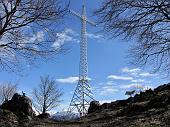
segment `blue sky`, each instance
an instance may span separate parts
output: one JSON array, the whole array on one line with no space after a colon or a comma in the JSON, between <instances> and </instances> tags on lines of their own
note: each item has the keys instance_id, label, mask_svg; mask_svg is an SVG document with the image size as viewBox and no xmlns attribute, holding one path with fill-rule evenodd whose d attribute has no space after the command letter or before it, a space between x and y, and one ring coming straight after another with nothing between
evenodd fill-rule
<instances>
[{"instance_id":1,"label":"blue sky","mask_svg":"<svg viewBox=\"0 0 170 127\"><path fill-rule=\"evenodd\" d=\"M120 99L128 98L125 95L125 91L132 89L137 86L147 88L153 88L159 85L164 83L168 83L167 79L163 79L160 74L150 74L146 69L130 66L128 63L127 55L129 47L129 42L124 41L118 38L114 39L107 39L105 35L100 32L101 27L97 27L95 28L88 25L87 29L88 33L88 56L89 76L91 79L90 83L94 94L94 98L102 103L103 102L108 102ZM17 75L14 73L4 72L0 72L0 83L9 82L7 81L15 82L19 82L19 91L26 91L27 95L31 96L31 92L33 88L37 87L40 78L38 77L45 75L49 75L55 77L57 84L58 82L59 88L65 93L62 97L63 101L56 111L60 111L68 108L70 102L77 83L78 74L79 70L79 42L81 26L80 20L74 16L68 15L68 16L63 23L64 28L61 32L57 34L59 38L53 45L57 45L60 43L64 43L69 46L70 50L64 54L57 55L56 59L47 63L42 63L44 62L37 63L36 67L27 67L27 69L22 76ZM99 6L100 2L96 0L91 1L89 0L87 2L87 11L88 17L95 22L96 18L92 14L93 10ZM71 0L71 8L77 12L81 12L81 8L82 0Z\"/></svg>"}]
</instances>

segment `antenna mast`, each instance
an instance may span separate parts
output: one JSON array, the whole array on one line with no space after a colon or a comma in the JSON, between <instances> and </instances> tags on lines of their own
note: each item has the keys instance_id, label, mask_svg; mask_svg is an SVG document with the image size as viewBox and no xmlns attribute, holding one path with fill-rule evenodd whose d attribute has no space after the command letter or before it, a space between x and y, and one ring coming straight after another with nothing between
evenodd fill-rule
<instances>
[{"instance_id":1,"label":"antenna mast","mask_svg":"<svg viewBox=\"0 0 170 127\"><path fill-rule=\"evenodd\" d=\"M2 29L2 23L1 12L0 14L0 33ZM2 35L0 35L0 40L2 37Z\"/></svg>"},{"instance_id":2,"label":"antenna mast","mask_svg":"<svg viewBox=\"0 0 170 127\"><path fill-rule=\"evenodd\" d=\"M87 36L86 27L87 23L88 23L93 26L95 26L97 25L93 22L87 19L86 14L86 8L85 4L86 2L87 1L83 0L82 13L83 14L76 13L75 11L71 10L70 9L70 13L71 13L80 19L82 23L81 32L80 50L80 57L79 74L79 79L78 84L75 91L70 104L68 111L71 112L75 110L77 110L80 114L80 116L82 116L86 115L88 111L88 107L89 107L91 101L94 100L92 95L91 88L89 83L88 74L88 68L87 51Z\"/></svg>"}]
</instances>

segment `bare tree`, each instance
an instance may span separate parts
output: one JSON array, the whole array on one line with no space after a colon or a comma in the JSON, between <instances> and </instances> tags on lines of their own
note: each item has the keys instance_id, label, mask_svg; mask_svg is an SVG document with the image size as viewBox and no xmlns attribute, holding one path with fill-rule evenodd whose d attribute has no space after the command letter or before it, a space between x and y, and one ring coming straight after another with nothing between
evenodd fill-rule
<instances>
[{"instance_id":1,"label":"bare tree","mask_svg":"<svg viewBox=\"0 0 170 127\"><path fill-rule=\"evenodd\" d=\"M2 104L5 100L6 101L10 100L17 91L17 84L12 84L10 81L9 83L5 83L0 85L0 96L1 102Z\"/></svg>"},{"instance_id":2,"label":"bare tree","mask_svg":"<svg viewBox=\"0 0 170 127\"><path fill-rule=\"evenodd\" d=\"M18 66L22 65L24 63L28 63L32 64L36 60L40 58L49 58L46 56L53 56L62 51L62 45L55 47L53 45L56 40L56 31L58 31L57 27L59 22L63 17L67 10L67 5L62 4L61 0L0 0L0 68L4 70L14 70Z\"/></svg>"},{"instance_id":3,"label":"bare tree","mask_svg":"<svg viewBox=\"0 0 170 127\"><path fill-rule=\"evenodd\" d=\"M45 77L40 77L40 82L39 87L33 90L33 96L34 106L37 112L38 111L40 113L46 113L48 111L52 110L52 109L57 107L61 101L60 98L61 97L63 93L58 89L56 84L55 79L51 78L48 76L43 76Z\"/></svg>"},{"instance_id":4,"label":"bare tree","mask_svg":"<svg viewBox=\"0 0 170 127\"><path fill-rule=\"evenodd\" d=\"M127 39L135 39L136 43L133 43L130 52L131 57L134 64L142 66L147 65L152 65L152 70L157 71L161 71L169 73L170 71L170 0L105 0L101 6L95 13L99 18L99 23L103 24L106 31L111 33L112 37L123 35Z\"/></svg>"}]
</instances>

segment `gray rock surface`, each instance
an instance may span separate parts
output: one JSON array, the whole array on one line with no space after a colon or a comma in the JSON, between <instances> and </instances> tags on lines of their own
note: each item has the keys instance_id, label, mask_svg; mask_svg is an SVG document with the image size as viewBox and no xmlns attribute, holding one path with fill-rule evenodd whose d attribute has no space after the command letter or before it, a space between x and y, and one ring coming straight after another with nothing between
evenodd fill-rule
<instances>
[{"instance_id":1,"label":"gray rock surface","mask_svg":"<svg viewBox=\"0 0 170 127\"><path fill-rule=\"evenodd\" d=\"M153 90L150 89L146 91L129 98L126 100L120 100L113 102L109 103L105 103L99 106L97 110L94 110L93 107L90 107L92 112L90 112L87 116L82 118L81 120L86 123L90 123L89 126L92 127L144 127L170 127L170 84L165 84Z\"/></svg>"},{"instance_id":2,"label":"gray rock surface","mask_svg":"<svg viewBox=\"0 0 170 127\"><path fill-rule=\"evenodd\" d=\"M20 95L21 94L16 93L16 95L15 93L11 100L4 102L0 107L0 109L7 110L11 111L13 113L19 117L20 118L29 117L27 116L32 117L36 116L35 115L35 113L32 108L32 104L30 99L28 97Z\"/></svg>"},{"instance_id":3,"label":"gray rock surface","mask_svg":"<svg viewBox=\"0 0 170 127\"><path fill-rule=\"evenodd\" d=\"M88 112L89 114L98 110L100 106L100 105L99 101L92 101L90 104L90 106L88 110Z\"/></svg>"},{"instance_id":4,"label":"gray rock surface","mask_svg":"<svg viewBox=\"0 0 170 127\"><path fill-rule=\"evenodd\" d=\"M50 114L48 113L44 113L37 116L37 117L41 119L49 119L50 118Z\"/></svg>"},{"instance_id":5,"label":"gray rock surface","mask_svg":"<svg viewBox=\"0 0 170 127\"><path fill-rule=\"evenodd\" d=\"M63 122L57 122L51 121L48 119L40 119L36 118L29 121L20 121L18 122L19 117L17 116L19 111L20 110L14 110L13 107L11 111L5 110L0 109L0 127L170 127L170 84L166 84L161 86L160 86L154 90L151 90L151 89L129 98L126 100L119 100L109 103L105 103L101 105L100 105L98 101L93 102L90 104L89 113L88 115L79 119L79 120ZM21 96L17 96L12 99L16 101L19 100L23 100L19 97ZM25 114L27 114L29 110L22 110L21 106L19 109ZM26 99L28 101L22 101L25 102L30 103L30 101Z\"/></svg>"}]
</instances>

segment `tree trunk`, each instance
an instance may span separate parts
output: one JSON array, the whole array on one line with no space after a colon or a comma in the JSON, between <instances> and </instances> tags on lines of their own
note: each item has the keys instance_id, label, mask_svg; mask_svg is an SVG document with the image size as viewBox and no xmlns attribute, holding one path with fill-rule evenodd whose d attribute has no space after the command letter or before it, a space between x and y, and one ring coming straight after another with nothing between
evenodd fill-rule
<instances>
[{"instance_id":1,"label":"tree trunk","mask_svg":"<svg viewBox=\"0 0 170 127\"><path fill-rule=\"evenodd\" d=\"M45 114L46 112L46 108L44 106L43 109L42 114Z\"/></svg>"}]
</instances>

